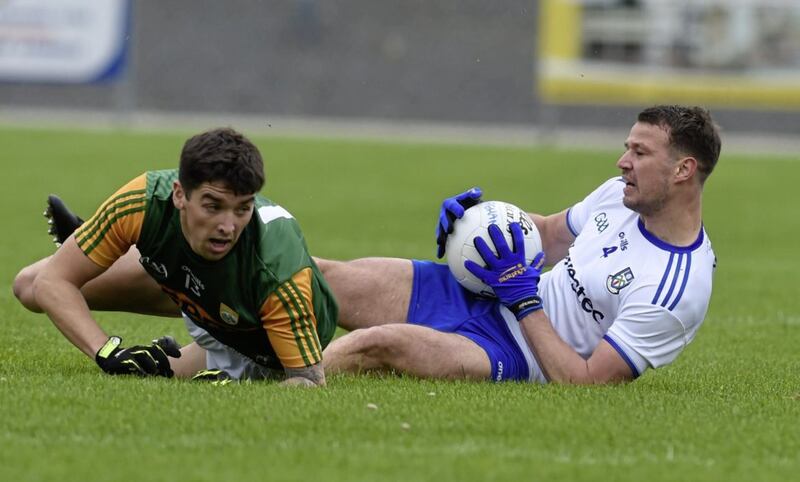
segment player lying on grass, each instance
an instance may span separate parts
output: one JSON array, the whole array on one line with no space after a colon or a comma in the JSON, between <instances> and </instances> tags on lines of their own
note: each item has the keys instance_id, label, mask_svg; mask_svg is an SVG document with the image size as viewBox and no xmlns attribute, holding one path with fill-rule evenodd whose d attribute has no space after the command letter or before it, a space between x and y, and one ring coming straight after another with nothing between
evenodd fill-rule
<instances>
[{"instance_id":1,"label":"player lying on grass","mask_svg":"<svg viewBox=\"0 0 800 482\"><path fill-rule=\"evenodd\" d=\"M526 267L519 226L515 224L515 246L509 247L499 231L492 237L499 254L498 258L486 247L482 254L489 267L467 267L496 292L497 300L477 297L460 286L445 265L424 261L378 258L341 262L317 260L340 304L340 323L361 328L333 341L323 353L326 372L354 372L391 369L423 377L461 379L575 383L603 383L633 380L648 369L670 364L694 337L707 312L716 260L701 219L703 184L718 160L721 145L718 131L707 111L697 107L659 106L642 111L625 142L625 151L616 163L622 175L607 181L571 208L549 216L531 215L542 237L544 254L554 268L543 274L537 261ZM474 189L444 201L437 231L438 257L442 256L447 235L464 209L480 201L480 190ZM516 276L506 275L519 265Z\"/></svg>"},{"instance_id":2,"label":"player lying on grass","mask_svg":"<svg viewBox=\"0 0 800 482\"><path fill-rule=\"evenodd\" d=\"M339 325L354 331L334 341L324 352L325 370L356 372L373 369L393 369L423 377L597 383L625 381L637 377L648 368L667 365L691 342L705 315L709 303L715 258L701 220L703 184L716 164L721 149L718 131L707 111L699 108L661 106L644 110L632 128L618 163L622 176L608 181L571 208L550 216L532 215L542 237L544 252L554 267L543 275L539 266L529 266L511 283L501 282L499 275L525 255L505 245L502 258L492 260L489 270L477 270L499 296L498 301L479 298L459 286L445 266L428 262L375 257L347 262L316 260L341 304ZM82 287L85 298L98 309L113 309L171 315L175 313L151 278L145 276L134 246L97 279ZM471 190L444 202L437 234L440 258L453 221L470 205L479 202L480 190ZM41 264L24 269L15 281L15 291L26 306L27 291ZM194 343L183 349L193 355L191 367L203 369L202 349ZM240 356L235 366L251 366L256 362ZM67 224L61 236L69 235L77 221ZM180 374L190 373L188 361L182 361ZM252 376L253 370L239 371L234 376Z\"/></svg>"},{"instance_id":3,"label":"player lying on grass","mask_svg":"<svg viewBox=\"0 0 800 482\"><path fill-rule=\"evenodd\" d=\"M14 280L14 292L25 307L36 312L44 311L67 338L107 373L188 377L200 371L200 377L263 378L285 373L285 384L325 385L321 363L322 351L335 333L337 306L309 253L297 222L285 209L258 195L265 179L261 154L249 140L232 129L218 129L196 135L185 142L178 170L152 171L140 175L118 190L82 225L59 201L51 196L50 209L62 245L53 256L23 269ZM90 309L123 311L174 316L182 315L195 342L182 350L167 336L148 345L124 348L119 337L107 336L90 314Z\"/></svg>"}]
</instances>

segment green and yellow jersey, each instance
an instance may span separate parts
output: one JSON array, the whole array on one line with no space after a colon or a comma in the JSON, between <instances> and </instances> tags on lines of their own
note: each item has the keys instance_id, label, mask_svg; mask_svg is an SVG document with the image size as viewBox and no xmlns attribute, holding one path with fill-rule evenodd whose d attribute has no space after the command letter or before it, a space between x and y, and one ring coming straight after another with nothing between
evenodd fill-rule
<instances>
[{"instance_id":1,"label":"green and yellow jersey","mask_svg":"<svg viewBox=\"0 0 800 482\"><path fill-rule=\"evenodd\" d=\"M188 317L218 340L262 365L272 368L298 368L320 363L323 349L330 341L336 328L337 308L334 297L308 252L302 233L296 220L283 208L260 196L256 196L255 214L230 252L220 261L207 261L192 251L181 230L179 214L172 201L172 186L177 177L177 170L149 171L132 180L113 195L75 232L75 238L82 251L96 264L108 268L135 243L141 254L140 263Z\"/></svg>"}]
</instances>

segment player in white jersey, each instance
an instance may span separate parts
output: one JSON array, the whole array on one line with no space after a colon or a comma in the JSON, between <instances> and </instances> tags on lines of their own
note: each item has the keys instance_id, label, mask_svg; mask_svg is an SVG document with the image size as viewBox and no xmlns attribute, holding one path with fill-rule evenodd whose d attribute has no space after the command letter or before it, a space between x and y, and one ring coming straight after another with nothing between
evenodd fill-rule
<instances>
[{"instance_id":1,"label":"player in white jersey","mask_svg":"<svg viewBox=\"0 0 800 482\"><path fill-rule=\"evenodd\" d=\"M610 179L573 207L549 216L532 215L542 237L545 257L554 267L543 275L536 261L514 277L500 276L524 258L521 241L508 247L501 235L493 237L499 257L483 249L489 267L466 266L495 290L498 300L481 299L461 288L443 264L386 258L370 258L346 262L320 260L320 266L340 303L340 325L358 329L334 341L324 352L323 363L327 371L357 371L373 369L393 369L425 377L576 383L602 383L632 380L648 369L670 364L694 337L707 312L716 260L702 222L702 186L718 160L721 145L718 130L707 111L698 107L660 106L642 110L625 143L625 151L617 162L623 176ZM448 232L466 208L480 201L480 189L473 189L444 201L437 231L440 258ZM512 225L512 233L521 240L519 226Z\"/></svg>"},{"instance_id":2,"label":"player in white jersey","mask_svg":"<svg viewBox=\"0 0 800 482\"><path fill-rule=\"evenodd\" d=\"M541 277L539 291L544 309L558 335L583 358L589 358L602 338L609 343L629 366L635 378L649 367L655 368L670 363L693 338L705 315L710 297L715 259L709 239L702 228L691 245L680 247L662 241L647 230L637 214L622 204L625 181L621 177L609 180L568 211L566 222L576 239L567 256ZM516 318L507 309L504 318L531 366L530 380L542 382L547 381L523 337Z\"/></svg>"}]
</instances>

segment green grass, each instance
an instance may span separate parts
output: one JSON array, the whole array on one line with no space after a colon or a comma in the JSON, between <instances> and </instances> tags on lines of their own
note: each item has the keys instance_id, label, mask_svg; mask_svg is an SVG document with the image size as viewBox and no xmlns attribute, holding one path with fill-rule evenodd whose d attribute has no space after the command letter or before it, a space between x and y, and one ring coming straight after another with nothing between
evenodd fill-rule
<instances>
[{"instance_id":1,"label":"green grass","mask_svg":"<svg viewBox=\"0 0 800 482\"><path fill-rule=\"evenodd\" d=\"M409 378L333 377L324 391L291 390L267 382L216 387L174 380L146 380L106 377L62 337L45 316L25 312L11 295L12 278L21 267L53 252L40 214L46 194L56 191L84 216L124 181L147 169L174 167L184 134L85 133L0 129L3 168L0 212L6 229L0 248L0 481L281 480L792 480L800 473L800 361L800 305L796 272L800 264L794 240L800 235L797 215L800 162L790 158L724 156L706 188L704 220L719 260L710 312L694 343L669 367L648 373L631 385L619 387L575 387L421 381ZM434 254L433 232L440 198L479 184L489 198L501 199L544 213L566 208L616 171L613 164L618 153L265 138L256 139L267 161L266 195L289 209L301 222L314 255L343 258L377 255L429 258ZM179 321L112 313L96 314L103 327L131 342L142 342L167 332L189 341Z\"/></svg>"}]
</instances>

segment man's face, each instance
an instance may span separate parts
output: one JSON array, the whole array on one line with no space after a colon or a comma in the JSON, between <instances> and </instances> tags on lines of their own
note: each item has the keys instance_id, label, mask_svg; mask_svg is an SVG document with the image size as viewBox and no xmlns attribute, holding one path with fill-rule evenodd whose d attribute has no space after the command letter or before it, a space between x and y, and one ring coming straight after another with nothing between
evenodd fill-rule
<instances>
[{"instance_id":1,"label":"man's face","mask_svg":"<svg viewBox=\"0 0 800 482\"><path fill-rule=\"evenodd\" d=\"M194 252L205 259L212 261L220 260L231 250L253 215L254 203L254 194L237 195L224 184L213 182L204 183L191 192L188 198L180 183L176 181L173 187L173 201L176 208L180 210L180 218L183 234Z\"/></svg>"},{"instance_id":2,"label":"man's face","mask_svg":"<svg viewBox=\"0 0 800 482\"><path fill-rule=\"evenodd\" d=\"M662 208L668 199L677 158L669 144L669 136L665 129L656 125L637 122L632 128L625 144L626 150L617 162L617 167L622 170L622 175L626 183L624 190L623 204L630 209L644 215L653 214Z\"/></svg>"}]
</instances>

